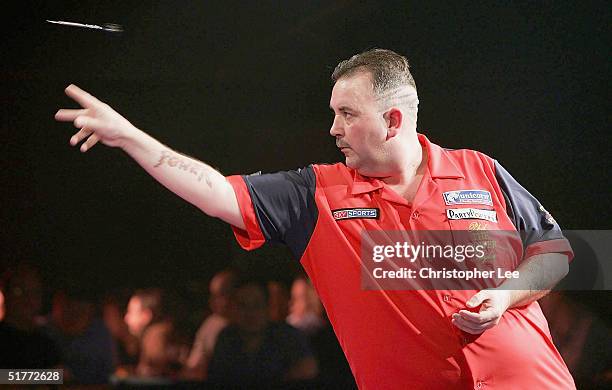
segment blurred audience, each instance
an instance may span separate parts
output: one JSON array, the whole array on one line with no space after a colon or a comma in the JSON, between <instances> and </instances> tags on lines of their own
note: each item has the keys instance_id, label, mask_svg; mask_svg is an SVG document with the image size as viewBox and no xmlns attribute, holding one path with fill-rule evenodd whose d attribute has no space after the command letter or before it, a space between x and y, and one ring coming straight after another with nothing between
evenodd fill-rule
<instances>
[{"instance_id":1,"label":"blurred audience","mask_svg":"<svg viewBox=\"0 0 612 390\"><path fill-rule=\"evenodd\" d=\"M137 376L148 377L161 377L178 378L188 354L188 344L186 339L181 333L177 326L177 322L173 312L179 310L178 302L170 298L169 294L165 293L160 289L146 289L136 291L130 299L125 316L125 321L131 334L137 337L139 341L140 350L138 362L134 372Z\"/></svg>"},{"instance_id":2,"label":"blurred audience","mask_svg":"<svg viewBox=\"0 0 612 390\"><path fill-rule=\"evenodd\" d=\"M271 281L264 283L240 279L233 270L225 270L212 277L209 286L209 306L211 313L201 324L190 349L183 315L188 312L175 297L157 288L136 290L125 306L126 296L108 295L100 311L92 288L82 281L75 282L74 287L57 291L53 296L50 315L45 325L43 314L43 284L38 269L23 262L2 273L0 279L0 368L64 368L65 381L69 384L106 384L115 366L119 366L115 378L145 380L141 384L160 383L182 385L194 380L227 387L260 388L264 386L289 386L303 380L319 388L352 389L357 388L347 362L309 278L304 276L296 277L289 291L281 282ZM597 308L585 306L579 302L593 302L596 292L552 292L540 302L548 319L553 339L575 379L578 388L609 388L612 381L612 339L608 320ZM607 292L601 292L602 302L608 297Z\"/></svg>"},{"instance_id":3,"label":"blurred audience","mask_svg":"<svg viewBox=\"0 0 612 390\"><path fill-rule=\"evenodd\" d=\"M118 294L108 294L105 299L102 308L102 316L105 324L112 335L115 345L115 349L114 362L120 375L127 375L129 370L128 367L137 365L138 359L138 355L139 349L137 337L131 334L124 319L124 315L126 303L121 300Z\"/></svg>"},{"instance_id":4,"label":"blurred audience","mask_svg":"<svg viewBox=\"0 0 612 390\"><path fill-rule=\"evenodd\" d=\"M289 315L285 318L289 324L299 329L309 336L314 335L324 327L326 323L322 317L322 305L314 289L308 280L302 276L294 280L291 289L291 296L289 308Z\"/></svg>"},{"instance_id":5,"label":"blurred audience","mask_svg":"<svg viewBox=\"0 0 612 390\"><path fill-rule=\"evenodd\" d=\"M95 295L91 292L76 287L56 292L53 297L51 316L46 326L46 332L56 343L60 350L65 370L65 381L81 384L100 384L107 383L114 370L113 353L113 340L98 311Z\"/></svg>"},{"instance_id":6,"label":"blurred audience","mask_svg":"<svg viewBox=\"0 0 612 390\"><path fill-rule=\"evenodd\" d=\"M3 321L5 314L5 308L4 301L5 303L4 295L2 291L2 287L0 285L0 322Z\"/></svg>"},{"instance_id":7,"label":"blurred audience","mask_svg":"<svg viewBox=\"0 0 612 390\"><path fill-rule=\"evenodd\" d=\"M289 312L289 302L290 298L288 289L283 283L276 281L269 281L267 284L269 296L269 319L274 322L280 322L285 320Z\"/></svg>"},{"instance_id":8,"label":"blurred audience","mask_svg":"<svg viewBox=\"0 0 612 390\"><path fill-rule=\"evenodd\" d=\"M43 288L40 275L37 269L25 263L21 263L5 272L0 282L0 287L4 301L4 316L0 324L0 368L60 368L61 358L60 351L52 339L42 332L38 325L37 316L41 313Z\"/></svg>"},{"instance_id":9,"label":"blurred audience","mask_svg":"<svg viewBox=\"0 0 612 390\"><path fill-rule=\"evenodd\" d=\"M304 276L299 276L294 281L291 288L291 297L287 322L304 333L308 338L320 366L318 381L322 387L331 388L354 389L356 385L348 363L330 324L326 319L322 305L315 290L310 281Z\"/></svg>"},{"instance_id":10,"label":"blurred audience","mask_svg":"<svg viewBox=\"0 0 612 390\"><path fill-rule=\"evenodd\" d=\"M579 292L566 291L562 292L554 291L539 301L543 311L547 318L553 340L569 369L578 387L582 389L601 388L612 388L612 338L610 328L605 322L594 313L578 303L580 296ZM590 292L584 292L593 295L601 292ZM577 301L572 298L577 297Z\"/></svg>"},{"instance_id":11,"label":"blurred audience","mask_svg":"<svg viewBox=\"0 0 612 390\"><path fill-rule=\"evenodd\" d=\"M220 332L208 370L209 382L216 385L229 386L242 386L255 387L272 385L291 381L312 380L318 375L318 365L306 340L301 332L285 323L275 323L270 321L268 303L269 303L268 290L265 284L252 281L240 281L232 295L232 310L231 323Z\"/></svg>"},{"instance_id":12,"label":"blurred audience","mask_svg":"<svg viewBox=\"0 0 612 390\"><path fill-rule=\"evenodd\" d=\"M226 327L229 321L230 297L233 291L236 281L236 275L234 271L228 269L217 273L211 280L209 287L210 296L209 299L209 305L211 313L202 323L197 332L183 373L185 378L196 380L204 380L206 377L208 364L212 355L217 338L222 329Z\"/></svg>"}]
</instances>

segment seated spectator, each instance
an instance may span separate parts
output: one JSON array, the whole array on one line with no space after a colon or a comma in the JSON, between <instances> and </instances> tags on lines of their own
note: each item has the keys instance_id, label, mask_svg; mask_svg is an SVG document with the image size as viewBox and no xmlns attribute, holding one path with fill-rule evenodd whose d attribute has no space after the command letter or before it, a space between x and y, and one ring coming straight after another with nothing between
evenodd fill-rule
<instances>
[{"instance_id":1,"label":"seated spectator","mask_svg":"<svg viewBox=\"0 0 612 390\"><path fill-rule=\"evenodd\" d=\"M210 294L209 301L209 305L211 313L204 321L198 330L186 364L186 368L184 372L184 377L189 379L198 380L204 380L206 377L207 366L212 354L218 335L221 331L228 324L229 308L229 301L236 281L236 277L234 272L230 270L225 270L216 274L211 280L209 287Z\"/></svg>"},{"instance_id":2,"label":"seated spectator","mask_svg":"<svg viewBox=\"0 0 612 390\"><path fill-rule=\"evenodd\" d=\"M11 368L59 368L61 361L60 352L53 340L42 332L36 322L36 316L40 314L42 303L42 284L40 276L36 269L24 263L6 271L0 281L0 287L4 303L3 319L0 323L0 368L6 369Z\"/></svg>"},{"instance_id":3,"label":"seated spectator","mask_svg":"<svg viewBox=\"0 0 612 390\"><path fill-rule=\"evenodd\" d=\"M307 336L316 358L320 365L320 369L318 381L321 386L327 388L333 388L352 389L357 387L345 356L329 323L324 317L323 307L310 281L302 276L295 279L292 285L289 312L287 322L303 332Z\"/></svg>"},{"instance_id":4,"label":"seated spectator","mask_svg":"<svg viewBox=\"0 0 612 390\"><path fill-rule=\"evenodd\" d=\"M137 337L131 334L124 320L124 314L126 303L119 298L119 294L109 294L105 299L102 309L102 316L105 324L109 330L113 338L115 345L115 354L114 359L117 370L118 376L126 376L130 366L134 366L138 363L139 342Z\"/></svg>"},{"instance_id":5,"label":"seated spectator","mask_svg":"<svg viewBox=\"0 0 612 390\"><path fill-rule=\"evenodd\" d=\"M287 382L314 379L318 371L317 363L303 335L296 329L284 323L274 323L269 321L267 289L265 285L251 281L244 281L239 283L232 296L232 323L222 330L219 335L209 367L208 376L210 384L226 386L246 386L251 387L271 385Z\"/></svg>"},{"instance_id":6,"label":"seated spectator","mask_svg":"<svg viewBox=\"0 0 612 390\"><path fill-rule=\"evenodd\" d=\"M81 384L100 384L107 383L114 369L113 354L113 341L110 333L99 314L95 297L88 291L79 290L79 286L58 292L53 296L51 318L46 328L48 335L56 342L59 347L65 368L65 381Z\"/></svg>"},{"instance_id":7,"label":"seated spectator","mask_svg":"<svg viewBox=\"0 0 612 390\"><path fill-rule=\"evenodd\" d=\"M313 335L326 325L322 317L322 305L314 289L308 280L303 277L299 277L294 280L291 290L291 296L289 308L289 314L286 321L291 325L299 329L309 336Z\"/></svg>"},{"instance_id":8,"label":"seated spectator","mask_svg":"<svg viewBox=\"0 0 612 390\"><path fill-rule=\"evenodd\" d=\"M125 321L131 333L140 339L140 353L135 372L136 376L151 377L157 377L178 378L187 354L187 344L177 328L174 317L170 314L176 307L176 303L170 300L168 296L159 289L137 290L130 299L125 317Z\"/></svg>"},{"instance_id":9,"label":"seated spectator","mask_svg":"<svg viewBox=\"0 0 612 390\"><path fill-rule=\"evenodd\" d=\"M289 312L289 300L290 302L289 292L285 284L277 281L271 281L267 284L269 295L269 317L270 321L277 322L285 321Z\"/></svg>"}]
</instances>

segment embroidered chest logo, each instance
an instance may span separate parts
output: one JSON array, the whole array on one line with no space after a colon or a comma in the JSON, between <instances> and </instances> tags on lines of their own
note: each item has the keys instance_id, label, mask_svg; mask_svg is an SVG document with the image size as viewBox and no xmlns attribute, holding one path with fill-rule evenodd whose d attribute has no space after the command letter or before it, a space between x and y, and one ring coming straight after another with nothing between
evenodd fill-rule
<instances>
[{"instance_id":1,"label":"embroidered chest logo","mask_svg":"<svg viewBox=\"0 0 612 390\"><path fill-rule=\"evenodd\" d=\"M474 221L469 224L468 229L470 231L482 231L487 229L487 223L485 222L478 222Z\"/></svg>"},{"instance_id":2,"label":"embroidered chest logo","mask_svg":"<svg viewBox=\"0 0 612 390\"><path fill-rule=\"evenodd\" d=\"M447 215L448 219L454 220L469 219L475 219L486 220L492 222L497 223L497 215L495 210L489 210L470 208L463 208L459 209L447 209Z\"/></svg>"},{"instance_id":3,"label":"embroidered chest logo","mask_svg":"<svg viewBox=\"0 0 612 390\"><path fill-rule=\"evenodd\" d=\"M379 208L345 208L341 209L332 210L332 215L335 220L356 219L379 219Z\"/></svg>"},{"instance_id":4,"label":"embroidered chest logo","mask_svg":"<svg viewBox=\"0 0 612 390\"><path fill-rule=\"evenodd\" d=\"M443 197L446 204L447 205L475 204L479 204L492 206L493 204L491 195L489 191L481 190L458 190L456 191L449 191L443 193Z\"/></svg>"}]
</instances>

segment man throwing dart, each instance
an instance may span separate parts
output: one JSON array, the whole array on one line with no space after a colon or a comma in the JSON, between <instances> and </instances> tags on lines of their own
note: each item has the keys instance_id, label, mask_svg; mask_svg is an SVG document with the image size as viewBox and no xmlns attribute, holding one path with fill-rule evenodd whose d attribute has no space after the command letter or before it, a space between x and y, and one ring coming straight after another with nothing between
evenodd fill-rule
<instances>
[{"instance_id":1,"label":"man throwing dart","mask_svg":"<svg viewBox=\"0 0 612 390\"><path fill-rule=\"evenodd\" d=\"M80 105L79 109L60 109L55 116L58 121L73 122L78 131L69 141L84 153L100 142L108 146L121 148L163 185L210 216L229 222L240 245L249 251L271 241L287 244L309 275L321 299L360 389L575 389L571 375L552 342L548 325L537 302L567 273L572 251L554 218L496 160L473 150L446 150L417 132L418 94L406 58L389 50L373 49L340 62L332 74L334 84L329 104L335 116L329 132L346 161L331 165L314 164L301 169L270 174L225 177L205 163L172 150L140 130L106 104L72 84L65 92ZM362 273L366 259L359 255L363 231L466 231L472 228L522 233L513 253L505 253L520 274L520 279L507 279L497 288L465 290L430 290L362 289Z\"/></svg>"}]
</instances>

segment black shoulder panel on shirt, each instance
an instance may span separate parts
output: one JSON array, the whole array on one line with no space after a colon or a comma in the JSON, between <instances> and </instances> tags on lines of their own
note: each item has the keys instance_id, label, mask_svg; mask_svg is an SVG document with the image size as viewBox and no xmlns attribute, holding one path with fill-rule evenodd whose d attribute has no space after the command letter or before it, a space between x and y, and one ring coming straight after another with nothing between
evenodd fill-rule
<instances>
[{"instance_id":1,"label":"black shoulder panel on shirt","mask_svg":"<svg viewBox=\"0 0 612 390\"><path fill-rule=\"evenodd\" d=\"M506 202L506 211L516 228L521 234L523 240L524 248L536 242L545 241L564 238L559 226L550 214L544 208L536 198L532 195L523 187L495 160L495 173L497 181L501 189Z\"/></svg>"},{"instance_id":2,"label":"black shoulder panel on shirt","mask_svg":"<svg viewBox=\"0 0 612 390\"><path fill-rule=\"evenodd\" d=\"M302 256L314 231L318 215L318 209L315 202L316 179L313 166L293 171L286 171L270 174L262 174L243 176L249 192L259 224L266 241L287 244L299 261Z\"/></svg>"}]
</instances>

